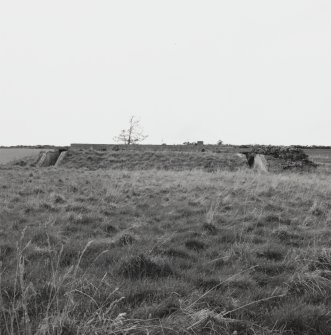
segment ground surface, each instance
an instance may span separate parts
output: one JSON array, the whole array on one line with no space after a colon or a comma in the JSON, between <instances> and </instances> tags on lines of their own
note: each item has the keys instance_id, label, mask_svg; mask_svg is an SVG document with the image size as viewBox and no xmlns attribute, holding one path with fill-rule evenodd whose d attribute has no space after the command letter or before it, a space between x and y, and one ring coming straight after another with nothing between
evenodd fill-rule
<instances>
[{"instance_id":1,"label":"ground surface","mask_svg":"<svg viewBox=\"0 0 331 335\"><path fill-rule=\"evenodd\" d=\"M0 259L2 263L1 278L0 324L2 334L254 334L331 334L331 230L331 182L328 174L255 174L249 170L215 172L146 170L142 171L97 170L54 168L39 169L20 167L0 169Z\"/></svg>"}]
</instances>

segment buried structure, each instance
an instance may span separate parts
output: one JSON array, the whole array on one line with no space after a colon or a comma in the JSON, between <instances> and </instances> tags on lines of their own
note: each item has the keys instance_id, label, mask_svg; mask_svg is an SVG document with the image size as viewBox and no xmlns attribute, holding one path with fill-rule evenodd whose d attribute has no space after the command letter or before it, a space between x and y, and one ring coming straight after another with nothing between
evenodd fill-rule
<instances>
[{"instance_id":1,"label":"buried structure","mask_svg":"<svg viewBox=\"0 0 331 335\"><path fill-rule=\"evenodd\" d=\"M250 155L247 159L248 166L252 169L259 172L268 172L268 163L264 155L258 154L254 155Z\"/></svg>"},{"instance_id":2,"label":"buried structure","mask_svg":"<svg viewBox=\"0 0 331 335\"><path fill-rule=\"evenodd\" d=\"M247 168L247 167L259 172L280 172L287 170L301 172L305 172L313 170L317 165L308 159L308 155L301 149L293 147L265 146L250 146L246 151L241 153L237 152L238 147L231 147L231 151L221 153L214 151L212 147L207 150L201 151L180 151L180 149L168 151L164 150L151 150L147 148L139 147L139 150L132 149L132 147L124 147L120 150L115 150L115 146L112 150L99 150L82 148L70 148L64 158L61 162L61 166L71 168L86 168L91 170L100 169L115 169L138 170L156 169L167 170L182 170L201 169L210 172L221 170L227 170L234 171Z\"/></svg>"},{"instance_id":3,"label":"buried structure","mask_svg":"<svg viewBox=\"0 0 331 335\"><path fill-rule=\"evenodd\" d=\"M13 165L28 165L37 167L60 166L66 168L85 168L90 170L105 169L146 170L152 169L181 171L186 170L199 169L211 172L219 170L228 170L233 171L250 168L255 171L260 172L281 172L285 170L303 172L312 171L317 165L308 159L308 155L301 149L294 147L256 146L251 146L246 148L240 153L241 148L233 146L227 147L227 151L219 152L216 146L210 146L206 149L198 151L187 151L186 146L183 146L186 151L181 151L181 145L171 150L165 150L162 146L150 148L141 146L137 147L126 146L122 146L120 151L118 146L114 146L107 150L102 149L98 150L92 148L62 147L54 149L49 149L40 153L38 159L34 157Z\"/></svg>"},{"instance_id":4,"label":"buried structure","mask_svg":"<svg viewBox=\"0 0 331 335\"><path fill-rule=\"evenodd\" d=\"M304 172L311 171L318 166L314 162L310 161L308 155L301 149L294 147L266 146L253 146L250 151L242 153L246 155L248 166L254 170L264 172L269 171L274 172L278 172L286 170Z\"/></svg>"},{"instance_id":5,"label":"buried structure","mask_svg":"<svg viewBox=\"0 0 331 335\"><path fill-rule=\"evenodd\" d=\"M58 150L47 151L45 152L40 153L40 154L35 164L38 167L58 166L60 165L64 158L67 152L67 150L58 149Z\"/></svg>"}]
</instances>

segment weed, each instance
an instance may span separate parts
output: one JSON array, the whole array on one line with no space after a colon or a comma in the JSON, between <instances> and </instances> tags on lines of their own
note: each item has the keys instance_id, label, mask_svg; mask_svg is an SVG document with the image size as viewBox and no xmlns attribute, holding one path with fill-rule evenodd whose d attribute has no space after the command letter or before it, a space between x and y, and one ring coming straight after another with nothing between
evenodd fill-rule
<instances>
[{"instance_id":1,"label":"weed","mask_svg":"<svg viewBox=\"0 0 331 335\"><path fill-rule=\"evenodd\" d=\"M283 260L285 256L285 252L283 247L275 245L274 246L270 245L265 248L257 252L257 256L261 258L265 258L272 261L279 261Z\"/></svg>"},{"instance_id":2,"label":"weed","mask_svg":"<svg viewBox=\"0 0 331 335\"><path fill-rule=\"evenodd\" d=\"M306 334L309 335L321 334L322 335L331 333L331 325L329 321L328 311L325 307L306 304L299 300L295 300L295 301L284 304L281 308L277 308L271 311L268 318L270 323L276 328L289 331L296 335Z\"/></svg>"},{"instance_id":3,"label":"weed","mask_svg":"<svg viewBox=\"0 0 331 335\"><path fill-rule=\"evenodd\" d=\"M104 231L108 234L115 234L118 230L113 224L109 223L103 223L102 226L103 231Z\"/></svg>"},{"instance_id":4,"label":"weed","mask_svg":"<svg viewBox=\"0 0 331 335\"><path fill-rule=\"evenodd\" d=\"M56 204L64 204L66 201L65 197L61 194L55 193L51 193L50 196L51 201Z\"/></svg>"},{"instance_id":5,"label":"weed","mask_svg":"<svg viewBox=\"0 0 331 335\"><path fill-rule=\"evenodd\" d=\"M119 245L123 246L132 245L136 240L136 238L130 234L128 233L123 234L121 237L120 237L118 241Z\"/></svg>"},{"instance_id":6,"label":"weed","mask_svg":"<svg viewBox=\"0 0 331 335\"><path fill-rule=\"evenodd\" d=\"M204 232L205 230L208 234L215 235L217 233L217 229L215 225L211 223L204 223L203 226Z\"/></svg>"},{"instance_id":7,"label":"weed","mask_svg":"<svg viewBox=\"0 0 331 335\"><path fill-rule=\"evenodd\" d=\"M310 261L309 265L309 269L310 271L319 270L326 270L331 271L331 250L329 249L322 249L320 253L315 256L315 258Z\"/></svg>"},{"instance_id":8,"label":"weed","mask_svg":"<svg viewBox=\"0 0 331 335\"><path fill-rule=\"evenodd\" d=\"M199 240L195 239L190 239L185 242L185 246L189 249L191 250L198 251L205 249L206 247L205 243Z\"/></svg>"},{"instance_id":9,"label":"weed","mask_svg":"<svg viewBox=\"0 0 331 335\"><path fill-rule=\"evenodd\" d=\"M127 278L136 279L142 278L146 277L155 278L165 277L173 275L173 271L170 265L162 258L149 257L142 254L137 256L133 256L128 259L123 261L119 269L120 274Z\"/></svg>"},{"instance_id":10,"label":"weed","mask_svg":"<svg viewBox=\"0 0 331 335\"><path fill-rule=\"evenodd\" d=\"M161 249L160 253L169 257L178 258L186 259L190 259L192 256L184 250L179 248L170 248L162 250Z\"/></svg>"}]
</instances>

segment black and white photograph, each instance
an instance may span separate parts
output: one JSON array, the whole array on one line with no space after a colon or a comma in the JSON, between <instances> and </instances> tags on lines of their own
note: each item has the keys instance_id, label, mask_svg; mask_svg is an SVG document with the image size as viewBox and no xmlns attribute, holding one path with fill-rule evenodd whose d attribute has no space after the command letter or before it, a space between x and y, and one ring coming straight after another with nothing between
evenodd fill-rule
<instances>
[{"instance_id":1,"label":"black and white photograph","mask_svg":"<svg viewBox=\"0 0 331 335\"><path fill-rule=\"evenodd\" d=\"M0 0L0 335L331 335L331 0L56 0Z\"/></svg>"}]
</instances>

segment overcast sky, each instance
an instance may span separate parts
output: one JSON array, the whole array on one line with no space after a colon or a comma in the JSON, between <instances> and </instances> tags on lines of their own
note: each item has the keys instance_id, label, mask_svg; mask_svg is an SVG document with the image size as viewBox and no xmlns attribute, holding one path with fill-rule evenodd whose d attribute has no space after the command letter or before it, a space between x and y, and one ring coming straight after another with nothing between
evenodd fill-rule
<instances>
[{"instance_id":1,"label":"overcast sky","mask_svg":"<svg viewBox=\"0 0 331 335\"><path fill-rule=\"evenodd\" d=\"M136 115L149 136L145 143L177 143L200 140L213 144L221 138L225 143L298 144L312 144L331 145L331 0L325 0L162 0L113 0L58 0L54 1L44 0L0 0L0 145L33 144L47 144L66 145L72 142L111 143L113 139L127 123L130 115Z\"/></svg>"}]
</instances>

